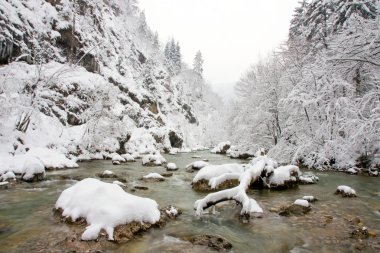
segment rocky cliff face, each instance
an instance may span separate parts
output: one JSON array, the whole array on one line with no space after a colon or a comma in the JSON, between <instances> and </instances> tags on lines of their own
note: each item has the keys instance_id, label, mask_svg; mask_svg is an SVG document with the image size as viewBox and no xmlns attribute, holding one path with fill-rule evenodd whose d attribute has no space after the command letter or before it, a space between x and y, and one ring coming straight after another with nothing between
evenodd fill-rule
<instances>
[{"instance_id":1,"label":"rocky cliff face","mask_svg":"<svg viewBox=\"0 0 380 253\"><path fill-rule=\"evenodd\" d=\"M189 144L184 141L184 129L197 128L199 123L193 108L194 101L190 101L184 94L181 84L186 82L174 80L163 64L162 50L154 46L152 33L142 17L134 1L92 0L38 0L32 1L10 0L0 2L0 100L4 105L0 113L1 120L0 127L1 152L10 153L24 152L31 145L55 147L76 155L85 152L126 152L125 145L133 135L137 135L134 139L146 134L153 136L153 145L159 149L169 150L173 147L180 148Z\"/></svg>"}]
</instances>

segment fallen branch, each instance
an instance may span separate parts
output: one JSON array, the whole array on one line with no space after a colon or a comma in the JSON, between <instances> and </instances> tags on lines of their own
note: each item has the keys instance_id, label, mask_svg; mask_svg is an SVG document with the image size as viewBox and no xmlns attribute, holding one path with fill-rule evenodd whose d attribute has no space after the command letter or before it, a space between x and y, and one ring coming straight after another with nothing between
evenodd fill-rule
<instances>
[{"instance_id":1,"label":"fallen branch","mask_svg":"<svg viewBox=\"0 0 380 253\"><path fill-rule=\"evenodd\" d=\"M253 213L262 213L263 210L256 201L248 196L246 192L251 184L257 180L264 175L266 176L272 173L274 169L277 165L272 159L265 157L259 157L252 160L250 167L245 170L239 177L239 185L233 188L209 194L205 198L195 201L194 207L196 211L196 215L200 216L204 210L208 208L221 202L229 200L233 200L242 205L241 216L249 216ZM228 179L229 177L236 178L238 173L230 173L233 174L229 176L225 174L220 175L222 176L215 177L211 183L216 185L222 183L221 179Z\"/></svg>"}]
</instances>

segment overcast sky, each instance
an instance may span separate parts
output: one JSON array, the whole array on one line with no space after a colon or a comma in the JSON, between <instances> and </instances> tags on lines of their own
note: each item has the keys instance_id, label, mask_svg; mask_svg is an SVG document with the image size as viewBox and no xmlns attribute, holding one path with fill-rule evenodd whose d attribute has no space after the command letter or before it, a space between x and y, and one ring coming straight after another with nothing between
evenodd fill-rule
<instances>
[{"instance_id":1,"label":"overcast sky","mask_svg":"<svg viewBox=\"0 0 380 253\"><path fill-rule=\"evenodd\" d=\"M185 62L191 65L196 51L201 50L205 61L204 66L204 77L212 83L215 90L223 93L231 91L233 85L250 65L273 50L282 42L286 40L290 21L294 9L297 5L298 0L139 0L141 9L145 10L147 21L149 25L154 31L158 31L161 41L166 42L169 38L173 37L180 42L182 55Z\"/></svg>"}]
</instances>

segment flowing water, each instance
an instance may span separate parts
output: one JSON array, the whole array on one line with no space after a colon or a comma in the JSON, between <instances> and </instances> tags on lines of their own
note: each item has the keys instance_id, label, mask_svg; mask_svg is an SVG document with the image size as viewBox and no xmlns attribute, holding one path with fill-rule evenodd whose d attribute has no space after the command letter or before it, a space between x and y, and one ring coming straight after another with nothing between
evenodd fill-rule
<instances>
[{"instance_id":1,"label":"flowing water","mask_svg":"<svg viewBox=\"0 0 380 253\"><path fill-rule=\"evenodd\" d=\"M224 156L211 154L207 151L166 156L167 161L176 163L180 169L163 182L146 182L139 180L142 176L152 172L165 172L164 167L142 167L139 162L113 166L110 161L96 161L79 163L80 167L76 169L47 172L47 181L35 183L21 183L10 189L0 191L0 252L48 252L60 250L52 245L70 235L70 227L55 220L52 212L55 202L62 191L76 182L75 180L57 180L58 175L64 175L84 177L93 177L107 169L124 176L128 181L126 191L131 192L134 186L147 186L148 190L137 190L131 194L154 199L162 206L173 205L183 210L183 214L178 219L168 223L165 227L151 229L130 242L122 244L112 244L107 248L102 248L102 252L207 252L205 248L194 246L181 239L193 235L203 234L220 235L233 244L233 252L357 252L360 248L360 243L376 245L372 247L365 247L361 252L379 252L380 222L380 189L379 178L346 175L341 173L325 172L316 172L320 179L317 185L302 185L295 189L283 191L257 190L250 190L249 195L257 200L264 210L264 217L244 222L239 218L240 207L231 202L227 202L218 207L213 214L207 214L199 218L194 216L193 205L196 200L203 197L205 193L194 192L191 188L191 181L195 174L185 171L186 164L201 159L191 157L195 155L208 159L213 164L219 164L245 161L232 160ZM268 210L291 202L306 195L313 195L320 200L313 204L311 213L301 217L283 217ZM353 226L350 220L359 216L362 223L379 236L361 241L349 238ZM340 184L350 185L358 192L358 198L343 198L333 193ZM102 180L112 182L113 178Z\"/></svg>"}]
</instances>

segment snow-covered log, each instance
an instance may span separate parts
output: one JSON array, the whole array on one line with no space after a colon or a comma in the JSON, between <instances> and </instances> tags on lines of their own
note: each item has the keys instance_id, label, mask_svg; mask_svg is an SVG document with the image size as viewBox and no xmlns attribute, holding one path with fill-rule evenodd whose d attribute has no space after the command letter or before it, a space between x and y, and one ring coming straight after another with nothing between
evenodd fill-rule
<instances>
[{"instance_id":1,"label":"snow-covered log","mask_svg":"<svg viewBox=\"0 0 380 253\"><path fill-rule=\"evenodd\" d=\"M239 185L233 188L209 194L202 199L196 201L194 205L195 210L197 215L201 215L204 210L218 203L229 200L234 200L242 205L242 209L240 214L243 216L249 216L255 213L261 213L264 211L262 209L256 201L248 196L246 192L251 184L263 176L266 176L272 173L274 169L277 165L277 163L271 159L266 157L259 157L252 160L251 164L240 174L239 181ZM220 180L223 177L229 177L223 174L218 176ZM213 182L216 183L219 181L215 179ZM235 177L236 175L231 176Z\"/></svg>"}]
</instances>

